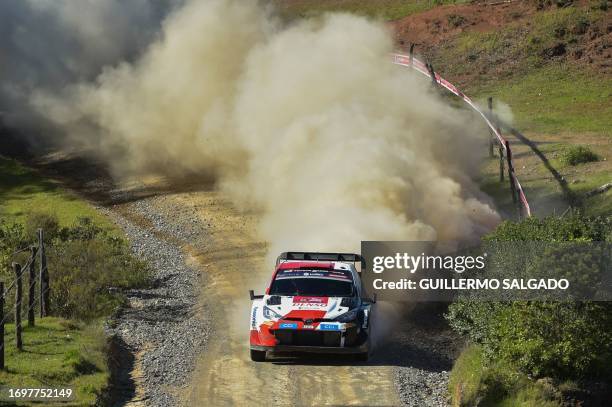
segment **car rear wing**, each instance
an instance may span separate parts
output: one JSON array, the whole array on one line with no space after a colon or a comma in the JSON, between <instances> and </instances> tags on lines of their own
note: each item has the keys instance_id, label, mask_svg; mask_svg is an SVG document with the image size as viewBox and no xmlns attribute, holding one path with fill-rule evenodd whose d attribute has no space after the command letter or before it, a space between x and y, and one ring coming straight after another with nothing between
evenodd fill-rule
<instances>
[{"instance_id":1,"label":"car rear wing","mask_svg":"<svg viewBox=\"0 0 612 407\"><path fill-rule=\"evenodd\" d=\"M324 261L347 262L352 262L356 267L358 262L360 266L359 272L364 271L366 266L365 260L361 255L353 253L333 253L311 252L283 252L278 257L276 261L276 266L285 261L295 260L296 261Z\"/></svg>"}]
</instances>

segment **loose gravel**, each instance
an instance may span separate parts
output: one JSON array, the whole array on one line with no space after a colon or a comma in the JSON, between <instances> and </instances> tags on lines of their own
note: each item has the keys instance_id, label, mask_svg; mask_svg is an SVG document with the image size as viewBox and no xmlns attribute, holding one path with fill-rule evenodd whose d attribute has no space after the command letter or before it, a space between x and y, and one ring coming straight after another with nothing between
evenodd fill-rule
<instances>
[{"instance_id":1,"label":"loose gravel","mask_svg":"<svg viewBox=\"0 0 612 407\"><path fill-rule=\"evenodd\" d=\"M404 406L448 406L447 388L449 377L449 371L433 372L411 367L400 367L396 369L395 382L399 392L400 400Z\"/></svg>"},{"instance_id":2,"label":"loose gravel","mask_svg":"<svg viewBox=\"0 0 612 407\"><path fill-rule=\"evenodd\" d=\"M463 340L458 335L454 334L446 324L440 314L440 310L427 308L425 304L421 309L413 311L413 315L420 315L404 321L402 326L392 336L392 343L386 345L394 359L395 367L395 383L403 406L419 406L436 407L449 406L448 381L453 362L463 344Z\"/></svg>"},{"instance_id":3,"label":"loose gravel","mask_svg":"<svg viewBox=\"0 0 612 407\"><path fill-rule=\"evenodd\" d=\"M210 329L206 322L206 309L197 308L197 289L202 283L199 273L185 264L185 256L179 246L183 244L205 244L206 232L204 222L198 221L195 209L188 206L173 209L170 214L162 196L138 200L123 207L147 223L146 227L136 225L115 212L109 213L129 237L134 255L149 262L154 274L155 285L152 289L127 291L128 304L117 318L113 327L108 327L108 335L114 335L129 348L132 354L140 355L140 366L138 384L145 406L176 406L180 402L169 388L184 388L194 367L197 354L203 351ZM424 317L410 318L398 325L390 342L385 344L385 357L379 362L395 366L395 383L402 406L449 406L447 385L453 360L461 343L460 339L453 335L438 314L440 310L425 308L412 313Z\"/></svg>"},{"instance_id":4,"label":"loose gravel","mask_svg":"<svg viewBox=\"0 0 612 407\"><path fill-rule=\"evenodd\" d=\"M179 404L177 398L169 388L184 387L195 365L196 355L202 351L209 333L209 328L206 322L205 309L198 308L197 290L201 283L200 277L196 270L186 265L185 256L180 247L168 240L160 238L165 233L170 233L175 240L187 241L195 231L188 229L167 230L164 220L157 215L150 198L127 204L127 211L152 220L153 231L140 227L114 211L106 211L123 230L128 237L135 257L146 261L152 270L154 281L153 288L126 291L127 304L107 327L107 335L115 337L126 346L133 355L139 355L138 394L146 406L174 406ZM119 384L116 388L124 388L126 384ZM123 369L133 369L131 365Z\"/></svg>"}]
</instances>

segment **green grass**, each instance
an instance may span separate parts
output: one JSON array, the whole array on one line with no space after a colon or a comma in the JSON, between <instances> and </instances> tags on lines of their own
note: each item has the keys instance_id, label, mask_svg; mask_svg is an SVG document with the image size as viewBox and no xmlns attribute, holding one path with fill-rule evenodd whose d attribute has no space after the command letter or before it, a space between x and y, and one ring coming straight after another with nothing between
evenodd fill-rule
<instances>
[{"instance_id":1,"label":"green grass","mask_svg":"<svg viewBox=\"0 0 612 407\"><path fill-rule=\"evenodd\" d=\"M25 350L17 351L14 344L14 324L7 324L5 338L5 371L0 371L0 385L17 387L59 387L67 385L73 387L77 397L74 403L60 405L80 406L85 405L94 405L98 394L108 385L109 373L106 363L105 348L105 339L100 323L94 322L87 325L50 317L37 320L37 326L31 329L24 324L23 341ZM88 217L97 225L117 237L122 236L120 230L90 204L57 184L40 176L34 171L13 160L0 157L0 220L24 224L31 213L45 213L57 216L61 228L73 226L79 218Z\"/></svg>"},{"instance_id":2,"label":"green grass","mask_svg":"<svg viewBox=\"0 0 612 407\"><path fill-rule=\"evenodd\" d=\"M557 170L566 181L570 196L577 199L573 205L580 205L587 215L608 215L612 213L612 190L587 198L587 193L599 187L612 181L612 169L609 159L583 163L576 165L570 165L564 158L564 154L575 146L571 141L575 138L570 135L564 137L532 135L532 139L545 142L537 145L539 149L545 154L553 168ZM568 197L543 163L538 159L534 157L526 162L519 158L517 170L518 176L531 204L532 210L536 216L541 216L554 213L560 214L566 210L569 204ZM500 183L498 175L498 159L487 159L483 166L479 183L483 191L493 198L498 209L508 218L512 219L517 215L516 207L513 205L506 175L505 182ZM592 143L588 148L600 157L612 157L612 142L606 144L602 142L607 136L589 136ZM527 147L517 146L512 150L516 152L530 151ZM522 167L523 162L528 164L528 170ZM559 142L549 142L548 139L555 139Z\"/></svg>"},{"instance_id":3,"label":"green grass","mask_svg":"<svg viewBox=\"0 0 612 407\"><path fill-rule=\"evenodd\" d=\"M515 125L523 131L538 133L583 133L587 132L611 135L612 123L612 76L600 74L584 62L576 62L572 53L583 50L588 40L588 27L601 25L607 19L607 14L600 10L587 7L572 6L565 8L554 7L534 14L529 20L529 25L524 21L517 21L502 28L485 32L466 30L447 44L435 49L431 58L435 66L449 79L460 78L460 84L470 96L481 98L491 96L510 105L516 119ZM546 52L560 43L566 47L566 53L561 57L549 56Z\"/></svg>"},{"instance_id":4,"label":"green grass","mask_svg":"<svg viewBox=\"0 0 612 407\"><path fill-rule=\"evenodd\" d=\"M562 159L566 164L574 166L585 163L598 161L599 157L592 151L588 147L582 146L574 146L567 149L563 154Z\"/></svg>"},{"instance_id":5,"label":"green grass","mask_svg":"<svg viewBox=\"0 0 612 407\"><path fill-rule=\"evenodd\" d=\"M565 192L543 164L528 160L515 162L516 171L536 215L564 212L570 202L564 197L578 195L579 200L587 192L612 180L610 166L603 160L612 156L609 142L612 138L612 76L598 71L597 64L591 65L574 57L575 53L590 48L590 27L605 28L606 14L593 2L564 8L552 7L497 29L486 31L466 29L452 39L428 51L428 56L441 74L456 84L474 99L484 100L491 95L495 101L508 105L514 119L511 124L532 140L546 139L544 144L538 144L553 166L567 181L570 193ZM499 183L496 159L485 164L480 185L494 200L504 215L514 219L517 212L512 202L507 183ZM594 151L602 160L597 163L580 164L571 169L558 156L573 145L594 143ZM603 215L612 213L612 191L604 194L581 200L587 214ZM565 45L565 55L551 56L548 51L561 43ZM522 149L517 145L517 151L529 154L528 149Z\"/></svg>"},{"instance_id":6,"label":"green grass","mask_svg":"<svg viewBox=\"0 0 612 407\"><path fill-rule=\"evenodd\" d=\"M481 348L473 345L464 350L456 361L451 372L449 380L449 389L451 396L453 406L465 405L467 401L476 401L481 384L483 380L484 369L483 368L484 362Z\"/></svg>"},{"instance_id":7,"label":"green grass","mask_svg":"<svg viewBox=\"0 0 612 407\"><path fill-rule=\"evenodd\" d=\"M585 208L585 212L590 215L607 215L609 216L612 212L612 190L608 190L607 192L590 198L588 200L588 204Z\"/></svg>"},{"instance_id":8,"label":"green grass","mask_svg":"<svg viewBox=\"0 0 612 407\"><path fill-rule=\"evenodd\" d=\"M533 382L526 376L514 370L511 366L499 364L487 364L483 355L482 349L476 345L470 345L461 354L455 362L449 378L449 390L452 406L472 406L477 405L507 407L556 407L561 406L561 396L559 390L552 385L544 381Z\"/></svg>"},{"instance_id":9,"label":"green grass","mask_svg":"<svg viewBox=\"0 0 612 407\"><path fill-rule=\"evenodd\" d=\"M427 10L439 5L461 3L468 1L466 0L414 0L410 1L400 0L380 0L376 1L370 0L275 0L272 2L277 5L283 18L290 20L298 18L305 18L320 15L327 12L347 12L374 18L379 18L385 20L396 20L415 13Z\"/></svg>"},{"instance_id":10,"label":"green grass","mask_svg":"<svg viewBox=\"0 0 612 407\"><path fill-rule=\"evenodd\" d=\"M101 324L95 324L85 327L80 326L61 319L48 317L36 321L36 327L30 329L24 321L23 340L23 351L17 351L14 342L15 328L13 324L5 324L5 370L0 372L0 385L15 387L55 387L68 386L72 387L76 395L74 402L67 405L94 405L97 395L108 385L109 373L106 362L104 337Z\"/></svg>"},{"instance_id":11,"label":"green grass","mask_svg":"<svg viewBox=\"0 0 612 407\"><path fill-rule=\"evenodd\" d=\"M443 62L447 62L456 72L469 71L475 64L489 72L494 70L508 76L522 75L532 70L546 65L554 60L554 56L550 55L547 50L561 43L566 46L566 54L581 48L589 27L606 20L606 13L586 7L569 7L567 8L553 8L535 13L529 20L527 25L524 20L511 23L501 28L489 31L464 31L451 43L438 50L437 59ZM452 62L467 60L471 64L458 64L454 67ZM496 62L504 62L497 66Z\"/></svg>"},{"instance_id":12,"label":"green grass","mask_svg":"<svg viewBox=\"0 0 612 407\"><path fill-rule=\"evenodd\" d=\"M493 96L511 107L515 120L514 126L524 131L536 133L594 133L612 136L612 77L600 77L590 72L581 71L567 64L562 64L543 67L532 71L523 76L493 85L485 86L469 86L471 93L477 97Z\"/></svg>"},{"instance_id":13,"label":"green grass","mask_svg":"<svg viewBox=\"0 0 612 407\"><path fill-rule=\"evenodd\" d=\"M480 183L480 189L493 199L498 210L503 215L504 219L518 219L519 212L517 207L513 202L509 187L506 169L504 182L499 182L499 175L496 169L491 170L487 168L485 173L481 176ZM489 163L493 168L498 168L497 159L492 159L493 164Z\"/></svg>"},{"instance_id":14,"label":"green grass","mask_svg":"<svg viewBox=\"0 0 612 407\"><path fill-rule=\"evenodd\" d=\"M23 223L30 213L39 212L54 214L58 219L61 226L69 226L74 224L79 217L90 217L94 223L107 230L115 230L115 226L91 205L52 181L42 178L33 171L25 167L14 160L0 157L0 217L8 221Z\"/></svg>"},{"instance_id":15,"label":"green grass","mask_svg":"<svg viewBox=\"0 0 612 407\"><path fill-rule=\"evenodd\" d=\"M607 170L600 172L595 172L588 174L582 173L580 176L581 182L575 184L571 184L571 190L579 195L577 196L583 196L588 192L593 190L607 183L612 182L612 171ZM584 198L584 208L586 213L592 215L608 215L612 214L612 190L608 190L607 192L588 198Z\"/></svg>"}]
</instances>

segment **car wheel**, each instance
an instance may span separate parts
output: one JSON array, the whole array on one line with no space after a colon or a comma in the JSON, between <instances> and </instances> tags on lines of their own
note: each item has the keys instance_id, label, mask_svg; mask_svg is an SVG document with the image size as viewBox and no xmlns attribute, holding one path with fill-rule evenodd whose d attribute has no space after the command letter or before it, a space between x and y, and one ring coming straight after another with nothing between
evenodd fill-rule
<instances>
[{"instance_id":1,"label":"car wheel","mask_svg":"<svg viewBox=\"0 0 612 407\"><path fill-rule=\"evenodd\" d=\"M264 362L266 358L266 351L262 351L250 349L250 356L252 361L259 362Z\"/></svg>"},{"instance_id":2,"label":"car wheel","mask_svg":"<svg viewBox=\"0 0 612 407\"><path fill-rule=\"evenodd\" d=\"M355 359L360 362L367 362L369 358L369 353L367 352L362 352L364 353L359 353L355 355Z\"/></svg>"}]
</instances>

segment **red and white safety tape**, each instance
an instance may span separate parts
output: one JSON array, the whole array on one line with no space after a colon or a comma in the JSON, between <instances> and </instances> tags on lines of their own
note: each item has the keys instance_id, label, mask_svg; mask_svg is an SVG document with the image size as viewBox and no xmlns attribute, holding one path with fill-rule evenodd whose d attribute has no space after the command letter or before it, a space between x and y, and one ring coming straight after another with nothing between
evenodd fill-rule
<instances>
[{"instance_id":1,"label":"red and white safety tape","mask_svg":"<svg viewBox=\"0 0 612 407\"><path fill-rule=\"evenodd\" d=\"M476 104L466 95L450 82L440 76L438 73L434 72L436 84L437 83L455 95L461 98L475 111L481 116L498 140L504 151L508 154L506 150L506 140L501 134L499 130ZM397 53L392 53L392 61L394 64L412 68L424 75L430 78L432 78L427 65L413 56L405 55ZM525 212L527 216L531 216L531 211L530 206L523 189L513 170L511 174Z\"/></svg>"}]
</instances>

